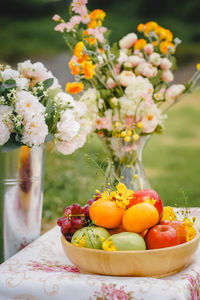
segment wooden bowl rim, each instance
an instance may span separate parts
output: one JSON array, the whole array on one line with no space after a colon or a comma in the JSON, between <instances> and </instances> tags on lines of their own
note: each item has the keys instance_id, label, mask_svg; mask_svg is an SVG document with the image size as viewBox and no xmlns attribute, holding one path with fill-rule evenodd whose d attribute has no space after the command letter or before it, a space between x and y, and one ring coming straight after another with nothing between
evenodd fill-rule
<instances>
[{"instance_id":1,"label":"wooden bowl rim","mask_svg":"<svg viewBox=\"0 0 200 300\"><path fill-rule=\"evenodd\" d=\"M74 245L67 241L64 235L61 236L62 243L66 244L67 248L68 247L76 248L78 251L82 251L94 253L98 253L104 255L105 255L108 253L113 253L113 255L128 254L140 254L155 253L153 254L164 252L168 250L178 249L183 248L187 245L193 244L194 242L199 241L200 237L200 235L198 232L195 237L191 241L175 246L163 248L147 250L137 250L119 251L104 251L99 249L95 249L80 247L78 247Z\"/></svg>"}]
</instances>

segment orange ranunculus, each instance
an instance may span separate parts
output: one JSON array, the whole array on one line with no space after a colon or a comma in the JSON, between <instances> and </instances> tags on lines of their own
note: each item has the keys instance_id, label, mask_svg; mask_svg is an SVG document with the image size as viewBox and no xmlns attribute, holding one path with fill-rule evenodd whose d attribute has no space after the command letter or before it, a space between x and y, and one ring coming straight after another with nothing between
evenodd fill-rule
<instances>
[{"instance_id":1,"label":"orange ranunculus","mask_svg":"<svg viewBox=\"0 0 200 300\"><path fill-rule=\"evenodd\" d=\"M140 24L137 26L137 30L140 32L143 32L145 29L145 25L144 24Z\"/></svg>"},{"instance_id":2,"label":"orange ranunculus","mask_svg":"<svg viewBox=\"0 0 200 300\"><path fill-rule=\"evenodd\" d=\"M150 32L155 30L158 26L159 25L155 22L151 21L152 22L147 22L145 25L145 29L144 30L145 34L149 34Z\"/></svg>"},{"instance_id":3,"label":"orange ranunculus","mask_svg":"<svg viewBox=\"0 0 200 300\"><path fill-rule=\"evenodd\" d=\"M87 28L91 28L94 29L98 27L98 22L96 20L92 20L87 26Z\"/></svg>"},{"instance_id":4,"label":"orange ranunculus","mask_svg":"<svg viewBox=\"0 0 200 300\"><path fill-rule=\"evenodd\" d=\"M96 43L96 39L92 37L89 37L87 38L84 39L91 45L94 45Z\"/></svg>"},{"instance_id":5,"label":"orange ranunculus","mask_svg":"<svg viewBox=\"0 0 200 300\"><path fill-rule=\"evenodd\" d=\"M84 48L84 43L81 41L77 43L74 49L74 55L79 58L82 57Z\"/></svg>"},{"instance_id":6,"label":"orange ranunculus","mask_svg":"<svg viewBox=\"0 0 200 300\"><path fill-rule=\"evenodd\" d=\"M94 76L95 72L94 70L96 66L97 65L93 65L92 61L83 61L82 65L81 63L82 68L82 72L83 72L86 79L90 79Z\"/></svg>"},{"instance_id":7,"label":"orange ranunculus","mask_svg":"<svg viewBox=\"0 0 200 300\"><path fill-rule=\"evenodd\" d=\"M174 44L167 41L163 41L162 43L161 41L160 47L160 51L164 54L166 54L168 52L173 53L175 52L175 48Z\"/></svg>"},{"instance_id":8,"label":"orange ranunculus","mask_svg":"<svg viewBox=\"0 0 200 300\"><path fill-rule=\"evenodd\" d=\"M143 49L147 43L145 39L139 39L135 42L134 47L135 51L136 49L139 50Z\"/></svg>"},{"instance_id":9,"label":"orange ranunculus","mask_svg":"<svg viewBox=\"0 0 200 300\"><path fill-rule=\"evenodd\" d=\"M86 53L85 52L82 56L77 59L77 61L80 65L83 61L86 61L90 59L89 55L88 57Z\"/></svg>"},{"instance_id":10,"label":"orange ranunculus","mask_svg":"<svg viewBox=\"0 0 200 300\"><path fill-rule=\"evenodd\" d=\"M104 19L106 15L106 13L102 10L100 9L96 9L92 11L89 15L90 19L93 20L104 20Z\"/></svg>"},{"instance_id":11,"label":"orange ranunculus","mask_svg":"<svg viewBox=\"0 0 200 300\"><path fill-rule=\"evenodd\" d=\"M71 83L67 83L66 86L66 90L71 94L76 94L82 91L84 87L83 83L80 82L76 83L78 82L75 82Z\"/></svg>"}]
</instances>

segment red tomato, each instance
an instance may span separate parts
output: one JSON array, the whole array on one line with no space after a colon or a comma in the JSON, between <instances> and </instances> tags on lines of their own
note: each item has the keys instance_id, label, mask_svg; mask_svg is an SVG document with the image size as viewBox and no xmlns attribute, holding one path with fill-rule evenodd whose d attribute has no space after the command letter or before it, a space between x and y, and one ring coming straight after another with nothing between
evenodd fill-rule
<instances>
[{"instance_id":1,"label":"red tomato","mask_svg":"<svg viewBox=\"0 0 200 300\"><path fill-rule=\"evenodd\" d=\"M176 230L172 227L168 225L157 225L153 227L147 232L147 233L145 237L146 245L147 245L147 249L156 249L170 247L175 246L179 244Z\"/></svg>"},{"instance_id":2,"label":"red tomato","mask_svg":"<svg viewBox=\"0 0 200 300\"><path fill-rule=\"evenodd\" d=\"M154 204L152 203L156 208L158 211L160 218L161 218L163 211L163 206L162 201L156 191L155 191L151 189L143 189L145 190L141 190L134 192L133 197L130 201L128 208L134 205L142 202L154 200L152 202L156 201L155 202Z\"/></svg>"}]
</instances>

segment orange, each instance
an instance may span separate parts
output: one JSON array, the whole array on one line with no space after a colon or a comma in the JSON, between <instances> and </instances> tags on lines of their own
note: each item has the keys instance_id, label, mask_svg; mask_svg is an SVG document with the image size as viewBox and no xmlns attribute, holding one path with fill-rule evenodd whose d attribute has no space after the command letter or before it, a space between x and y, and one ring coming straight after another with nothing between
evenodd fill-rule
<instances>
[{"instance_id":1,"label":"orange","mask_svg":"<svg viewBox=\"0 0 200 300\"><path fill-rule=\"evenodd\" d=\"M119 227L112 229L110 229L108 230L111 235L123 232L127 232L126 231L122 225L122 223Z\"/></svg>"},{"instance_id":2,"label":"orange","mask_svg":"<svg viewBox=\"0 0 200 300\"><path fill-rule=\"evenodd\" d=\"M115 228L121 225L122 221L122 217L124 213L124 209L117 206L116 202L114 201L109 200L105 199L99 199L93 203L90 208L89 213L91 219L95 224L96 225L107 228Z\"/></svg>"},{"instance_id":3,"label":"orange","mask_svg":"<svg viewBox=\"0 0 200 300\"><path fill-rule=\"evenodd\" d=\"M143 203L145 202L134 205L126 210L123 216L122 224L125 229L130 232L140 233L157 224L159 220L159 214L157 210L152 204L146 203Z\"/></svg>"}]
</instances>

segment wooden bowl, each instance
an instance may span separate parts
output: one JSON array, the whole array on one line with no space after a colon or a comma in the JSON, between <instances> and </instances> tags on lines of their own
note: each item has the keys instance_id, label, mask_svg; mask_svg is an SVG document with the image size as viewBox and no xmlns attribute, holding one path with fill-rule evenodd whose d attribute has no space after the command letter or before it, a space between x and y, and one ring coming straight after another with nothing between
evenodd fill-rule
<instances>
[{"instance_id":1,"label":"wooden bowl","mask_svg":"<svg viewBox=\"0 0 200 300\"><path fill-rule=\"evenodd\" d=\"M198 233L194 239L186 243L176 246L165 248L152 250L132 251L107 251L77 247L67 241L63 235L61 239L63 248L66 255L75 266L83 273L92 273L104 275L119 276L126 276L155 277L160 278L174 274L178 272L191 262L192 256L198 247L200 236Z\"/></svg>"}]
</instances>

